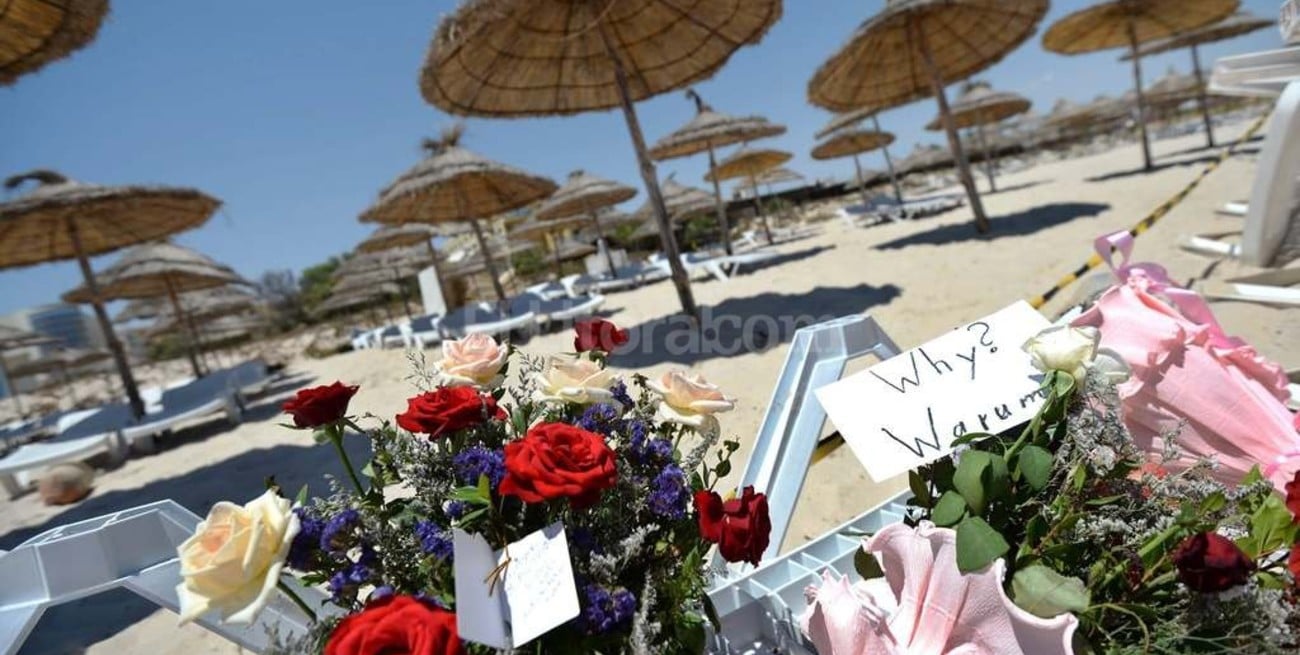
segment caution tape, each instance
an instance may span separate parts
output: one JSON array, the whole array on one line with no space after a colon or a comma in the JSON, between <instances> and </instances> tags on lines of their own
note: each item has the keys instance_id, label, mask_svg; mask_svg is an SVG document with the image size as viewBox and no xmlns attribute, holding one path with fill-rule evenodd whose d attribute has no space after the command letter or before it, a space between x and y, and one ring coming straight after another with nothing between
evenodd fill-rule
<instances>
[{"instance_id":1,"label":"caution tape","mask_svg":"<svg viewBox=\"0 0 1300 655\"><path fill-rule=\"evenodd\" d=\"M1254 136L1267 121L1269 114L1264 114L1254 124L1212 162L1205 167L1189 184L1142 219L1128 231L1134 238L1147 231L1181 202L1244 143ZM1044 293L1028 301L1035 308L1040 308L1067 287L1104 262L1100 254L1094 253L1085 263L1059 280L1054 286Z\"/></svg>"},{"instance_id":2,"label":"caution tape","mask_svg":"<svg viewBox=\"0 0 1300 655\"><path fill-rule=\"evenodd\" d=\"M1243 144L1254 136L1264 126L1270 114L1265 114L1203 170L1185 187L1138 222L1129 232L1134 237L1144 233L1180 203L1207 177L1214 171ZM1058 281L1051 289L1029 301L1033 307L1039 308L1049 301L1061 291L1104 262L1101 255L1094 253L1084 264ZM821 461L844 444L843 436L837 431L818 443L813 453L812 464Z\"/></svg>"}]
</instances>

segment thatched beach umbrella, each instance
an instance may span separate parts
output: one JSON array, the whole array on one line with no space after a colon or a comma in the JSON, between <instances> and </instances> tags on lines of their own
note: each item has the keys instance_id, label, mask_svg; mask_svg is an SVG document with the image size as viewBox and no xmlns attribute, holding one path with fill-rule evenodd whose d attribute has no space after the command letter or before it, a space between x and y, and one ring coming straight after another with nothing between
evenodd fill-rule
<instances>
[{"instance_id":1,"label":"thatched beach umbrella","mask_svg":"<svg viewBox=\"0 0 1300 655\"><path fill-rule=\"evenodd\" d=\"M634 188L577 170L571 173L565 183L548 199L539 205L533 216L539 221L552 222L567 219L575 215L589 217L605 252L610 273L614 274L615 268L609 245L605 239L597 211L625 202L637 194ZM560 264L557 260L557 273Z\"/></svg>"},{"instance_id":2,"label":"thatched beach umbrella","mask_svg":"<svg viewBox=\"0 0 1300 655\"><path fill-rule=\"evenodd\" d=\"M656 142L649 152L650 156L657 161L689 156L703 152L708 154L710 172L717 167L716 149L727 146L780 135L786 132L785 126L772 123L760 116L733 117L716 111L704 102L697 92L688 88L687 95L696 105L697 115L685 125ZM716 209L725 252L731 255L730 230L727 215L718 180L714 179L713 184Z\"/></svg>"},{"instance_id":3,"label":"thatched beach umbrella","mask_svg":"<svg viewBox=\"0 0 1300 655\"><path fill-rule=\"evenodd\" d=\"M52 61L60 59L89 44L95 37L108 10L108 0L8 0L0 11L0 86L12 85L20 75L36 71Z\"/></svg>"},{"instance_id":4,"label":"thatched beach umbrella","mask_svg":"<svg viewBox=\"0 0 1300 655\"><path fill-rule=\"evenodd\" d=\"M344 261L331 276L334 283L331 290L337 292L363 285L373 283L390 282L398 284L405 312L408 316L412 315L411 305L403 281L416 276L429 264L431 256L424 246L409 246L404 248L378 252L357 254Z\"/></svg>"},{"instance_id":5,"label":"thatched beach umbrella","mask_svg":"<svg viewBox=\"0 0 1300 655\"><path fill-rule=\"evenodd\" d=\"M990 184L990 191L996 191L996 185L993 161L985 131L985 126L995 124L1029 110L1031 103L1028 99L1015 93L994 91L986 82L971 82L964 87L962 94L951 107L953 120L958 128L969 128L973 130L984 155L985 172ZM925 127L929 130L934 131L941 129L942 117L936 117Z\"/></svg>"},{"instance_id":6,"label":"thatched beach umbrella","mask_svg":"<svg viewBox=\"0 0 1300 655\"><path fill-rule=\"evenodd\" d=\"M256 296L233 286L226 286L181 294L175 307L169 306L164 308L155 319L151 332L162 332L172 330L183 321L195 322L199 326L211 319L240 314L258 306L260 301Z\"/></svg>"},{"instance_id":7,"label":"thatched beach umbrella","mask_svg":"<svg viewBox=\"0 0 1300 655\"><path fill-rule=\"evenodd\" d=\"M444 131L440 139L426 141L424 145L431 156L407 171L381 193L379 201L362 214L361 220L394 225L415 222L426 223L469 222L482 251L491 252L478 220L520 208L548 196L558 188L552 181L482 157L460 147L461 127L456 126ZM507 298L490 256L485 260L498 298L503 304Z\"/></svg>"},{"instance_id":8,"label":"thatched beach umbrella","mask_svg":"<svg viewBox=\"0 0 1300 655\"><path fill-rule=\"evenodd\" d=\"M29 179L39 182L39 186L22 196L0 204L0 269L71 259L77 260L91 297L91 303L110 352L113 356L133 413L138 418L144 415L144 406L124 351L105 310L89 261L90 257L133 245L162 239L205 222L220 205L219 201L195 189L167 187L130 186L109 187L75 182L53 171L35 171L6 179L5 187L13 190Z\"/></svg>"},{"instance_id":9,"label":"thatched beach umbrella","mask_svg":"<svg viewBox=\"0 0 1300 655\"><path fill-rule=\"evenodd\" d=\"M695 0L687 10L674 0L527 0L470 0L442 21L421 73L421 92L429 103L455 114L505 117L567 115L620 107L629 131L683 312L695 317L696 308L685 269L681 263L654 164L650 159L633 102L706 80L740 47L758 42L781 15L781 0Z\"/></svg>"},{"instance_id":10,"label":"thatched beach umbrella","mask_svg":"<svg viewBox=\"0 0 1300 655\"><path fill-rule=\"evenodd\" d=\"M872 132L883 133L877 115L879 110L873 107L837 114L820 129L815 134L815 138L822 139L834 133L854 127L869 118L872 122ZM887 145L880 148L886 164L886 169L897 200L900 204L904 201L902 191L891 154Z\"/></svg>"},{"instance_id":11,"label":"thatched beach umbrella","mask_svg":"<svg viewBox=\"0 0 1300 655\"><path fill-rule=\"evenodd\" d=\"M750 149L746 145L728 157L704 176L708 180L713 181L738 178L748 180L752 191L755 208L763 227L768 244L774 243L765 211L761 203L760 194L756 180L758 175L782 165L792 159L793 155L788 152L771 149Z\"/></svg>"},{"instance_id":12,"label":"thatched beach umbrella","mask_svg":"<svg viewBox=\"0 0 1300 655\"><path fill-rule=\"evenodd\" d=\"M1205 93L1206 84L1199 54L1199 46L1209 43L1235 38L1262 29L1273 27L1275 20L1259 18L1248 12L1239 11L1218 22L1168 38L1146 44L1138 49L1136 56L1143 57L1185 48L1190 50L1193 72L1200 91L1197 98L1204 123L1207 139L1207 147L1214 147L1215 143L1208 103ZM1134 53L1130 52L1121 57L1122 62L1134 58Z\"/></svg>"},{"instance_id":13,"label":"thatched beach umbrella","mask_svg":"<svg viewBox=\"0 0 1300 655\"><path fill-rule=\"evenodd\" d=\"M994 64L1029 38L1048 9L1048 0L887 0L883 11L863 23L849 43L818 69L808 86L810 102L834 111L882 109L903 105L928 96L936 98L961 182L967 193L978 233L985 233L991 228L969 169L944 90L943 85L965 79Z\"/></svg>"},{"instance_id":14,"label":"thatched beach umbrella","mask_svg":"<svg viewBox=\"0 0 1300 655\"><path fill-rule=\"evenodd\" d=\"M855 174L864 207L870 204L866 189L866 183L860 161L859 154L885 148L895 140L893 134L871 130L845 130L839 132L813 149L811 154L814 159L827 160L851 156L855 166ZM895 194L901 204L902 200L901 191L895 180Z\"/></svg>"},{"instance_id":15,"label":"thatched beach umbrella","mask_svg":"<svg viewBox=\"0 0 1300 655\"><path fill-rule=\"evenodd\" d=\"M541 220L535 215L527 220L511 228L508 234L512 238L516 238L535 241L550 241L557 280L562 275L562 262L595 252L596 248L589 248L579 255L574 243L561 244L557 236L558 232L594 222L598 225L599 221L593 211L589 215L577 214L545 221ZM614 269L612 256L608 261L612 275ZM568 249L561 249L563 244ZM603 245L603 235L600 239Z\"/></svg>"},{"instance_id":16,"label":"thatched beach umbrella","mask_svg":"<svg viewBox=\"0 0 1300 655\"><path fill-rule=\"evenodd\" d=\"M194 250L167 242L158 242L134 247L124 253L118 260L94 276L101 300L113 300L151 298L167 298L173 310L179 310L177 294L233 284L248 284L245 280L229 268ZM187 355L195 378L205 374L197 357L197 332L192 319L179 312L186 334ZM87 303L93 299L88 286L82 285L62 295L63 301L71 303Z\"/></svg>"},{"instance_id":17,"label":"thatched beach umbrella","mask_svg":"<svg viewBox=\"0 0 1300 655\"><path fill-rule=\"evenodd\" d=\"M14 380L57 371L74 404L79 401L68 370L110 359L111 355L105 351L75 348L61 348L43 356L11 368L8 373Z\"/></svg>"},{"instance_id":18,"label":"thatched beach umbrella","mask_svg":"<svg viewBox=\"0 0 1300 655\"><path fill-rule=\"evenodd\" d=\"M912 152L902 159L899 164L899 172L904 175L917 172L924 172L953 165L953 156L951 150L932 144L925 145L915 144Z\"/></svg>"},{"instance_id":19,"label":"thatched beach umbrella","mask_svg":"<svg viewBox=\"0 0 1300 655\"><path fill-rule=\"evenodd\" d=\"M448 297L443 284L443 273L441 269L441 256L434 244L434 237L451 237L470 231L471 227L461 224L446 223L437 225L430 225L418 223L406 223L408 224L381 227L357 246L356 251L364 253L373 253L423 244L427 249L430 263L444 298Z\"/></svg>"},{"instance_id":20,"label":"thatched beach umbrella","mask_svg":"<svg viewBox=\"0 0 1300 655\"><path fill-rule=\"evenodd\" d=\"M0 325L0 378L4 379L5 387L15 403L16 412L21 416L24 412L20 397L12 383L13 379L6 367L6 363L3 357L3 353L12 350L58 343L57 339L44 335L19 329L4 325Z\"/></svg>"},{"instance_id":21,"label":"thatched beach umbrella","mask_svg":"<svg viewBox=\"0 0 1300 655\"><path fill-rule=\"evenodd\" d=\"M337 311L373 304L382 299L396 294L400 292L397 284L390 282L384 282L351 290L346 293L335 293L314 308L313 312L319 317ZM392 320L391 312L388 319Z\"/></svg>"},{"instance_id":22,"label":"thatched beach umbrella","mask_svg":"<svg viewBox=\"0 0 1300 655\"><path fill-rule=\"evenodd\" d=\"M674 175L670 174L661 184L665 204L671 218L679 220L702 213L714 207L714 199L712 195L700 189L675 182ZM634 216L647 220L653 219L655 209L648 200L634 212Z\"/></svg>"},{"instance_id":23,"label":"thatched beach umbrella","mask_svg":"<svg viewBox=\"0 0 1300 655\"><path fill-rule=\"evenodd\" d=\"M1067 15L1052 25L1042 37L1044 49L1061 54L1072 55L1126 47L1132 55L1133 73L1143 150L1144 168L1149 171L1153 167L1146 121L1146 104L1142 89L1141 57L1138 53L1140 44L1167 38L1202 27L1226 18L1239 7L1239 0L1112 0Z\"/></svg>"}]
</instances>

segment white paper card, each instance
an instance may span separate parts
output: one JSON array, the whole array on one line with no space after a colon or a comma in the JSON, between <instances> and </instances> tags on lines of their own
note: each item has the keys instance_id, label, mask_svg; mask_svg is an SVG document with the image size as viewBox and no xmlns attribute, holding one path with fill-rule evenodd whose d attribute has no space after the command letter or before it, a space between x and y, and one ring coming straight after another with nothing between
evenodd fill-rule
<instances>
[{"instance_id":1,"label":"white paper card","mask_svg":"<svg viewBox=\"0 0 1300 655\"><path fill-rule=\"evenodd\" d=\"M857 374L818 389L815 393L826 413L874 481L881 481L949 454L953 439L969 432L1000 432L1032 418L1041 406L1041 372L1034 368L1021 345L1049 326L1049 322L1023 300L982 319L960 327L921 346L891 358Z\"/></svg>"},{"instance_id":2,"label":"white paper card","mask_svg":"<svg viewBox=\"0 0 1300 655\"><path fill-rule=\"evenodd\" d=\"M483 537L453 530L454 565L458 628L461 638L497 648L517 648L579 615L580 609L564 528L557 522L508 545L504 550L494 552ZM494 578L493 571L502 566L500 574Z\"/></svg>"}]
</instances>

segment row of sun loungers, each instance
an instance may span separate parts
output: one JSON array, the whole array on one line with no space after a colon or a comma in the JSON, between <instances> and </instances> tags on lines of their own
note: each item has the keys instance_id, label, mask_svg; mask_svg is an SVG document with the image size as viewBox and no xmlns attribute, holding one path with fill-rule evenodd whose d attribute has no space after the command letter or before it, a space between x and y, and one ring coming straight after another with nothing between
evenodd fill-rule
<instances>
[{"instance_id":1,"label":"row of sun loungers","mask_svg":"<svg viewBox=\"0 0 1300 655\"><path fill-rule=\"evenodd\" d=\"M877 199L870 207L856 205L840 208L837 213L841 220L849 227L868 227L883 223L924 218L960 207L966 201L959 195L944 195L914 200L909 200L901 204L882 198Z\"/></svg>"}]
</instances>

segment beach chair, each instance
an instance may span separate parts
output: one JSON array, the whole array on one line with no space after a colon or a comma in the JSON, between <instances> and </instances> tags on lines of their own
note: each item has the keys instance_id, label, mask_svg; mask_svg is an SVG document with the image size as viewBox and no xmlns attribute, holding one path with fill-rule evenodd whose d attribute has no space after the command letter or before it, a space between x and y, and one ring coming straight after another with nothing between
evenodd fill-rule
<instances>
[{"instance_id":1,"label":"beach chair","mask_svg":"<svg viewBox=\"0 0 1300 655\"><path fill-rule=\"evenodd\" d=\"M25 444L0 459L0 485L10 498L18 496L31 486L30 471L66 462L82 461L102 453L110 453L117 462L126 457L120 441L110 432L75 439L55 440Z\"/></svg>"},{"instance_id":2,"label":"beach chair","mask_svg":"<svg viewBox=\"0 0 1300 655\"><path fill-rule=\"evenodd\" d=\"M575 274L562 277L560 281L565 288L567 295L572 298L580 298L592 294L602 295L608 293L626 290L634 288L641 284L641 278L636 275L632 275L613 277L595 276L587 274Z\"/></svg>"},{"instance_id":3,"label":"beach chair","mask_svg":"<svg viewBox=\"0 0 1300 655\"><path fill-rule=\"evenodd\" d=\"M536 315L531 312L519 314L500 310L493 303L481 302L464 306L449 313L439 321L439 329L442 339L463 337L472 334L486 334L490 336L506 335L515 330L536 324Z\"/></svg>"},{"instance_id":4,"label":"beach chair","mask_svg":"<svg viewBox=\"0 0 1300 655\"><path fill-rule=\"evenodd\" d=\"M1289 268L1229 279L1215 288L1209 289L1203 294L1208 298L1217 300L1253 302L1283 307L1300 307L1300 268Z\"/></svg>"},{"instance_id":5,"label":"beach chair","mask_svg":"<svg viewBox=\"0 0 1300 655\"><path fill-rule=\"evenodd\" d=\"M376 347L383 349L395 347L406 347L409 340L402 327L410 325L412 319L404 319L395 325L387 326L381 329L373 338Z\"/></svg>"},{"instance_id":6,"label":"beach chair","mask_svg":"<svg viewBox=\"0 0 1300 655\"><path fill-rule=\"evenodd\" d=\"M548 299L536 294L526 292L511 299L510 310L512 315L534 314L537 324L544 324L589 316L595 313L605 302L604 297L599 295L572 297L565 296L557 298Z\"/></svg>"},{"instance_id":7,"label":"beach chair","mask_svg":"<svg viewBox=\"0 0 1300 655\"><path fill-rule=\"evenodd\" d=\"M443 336L440 330L441 314L429 314L414 318L402 328L402 333L405 339L405 348L421 348L441 342Z\"/></svg>"},{"instance_id":8,"label":"beach chair","mask_svg":"<svg viewBox=\"0 0 1300 655\"><path fill-rule=\"evenodd\" d=\"M526 288L525 292L537 295L546 300L564 297L569 295L567 288L560 281L548 281L543 283L535 284Z\"/></svg>"}]
</instances>

